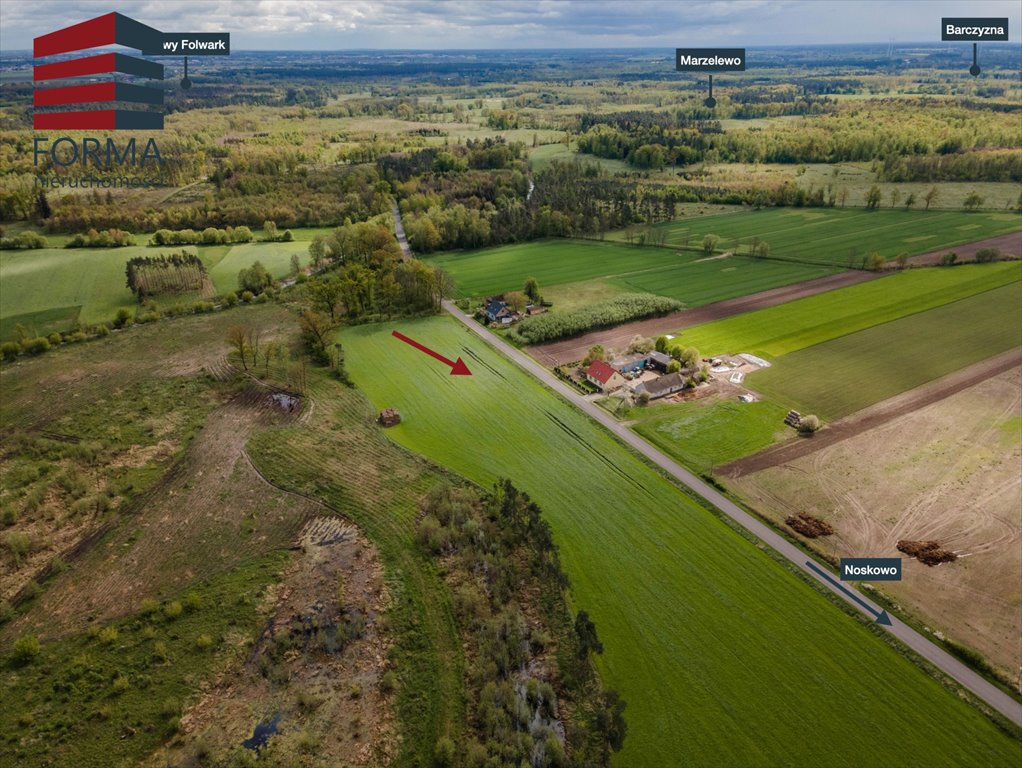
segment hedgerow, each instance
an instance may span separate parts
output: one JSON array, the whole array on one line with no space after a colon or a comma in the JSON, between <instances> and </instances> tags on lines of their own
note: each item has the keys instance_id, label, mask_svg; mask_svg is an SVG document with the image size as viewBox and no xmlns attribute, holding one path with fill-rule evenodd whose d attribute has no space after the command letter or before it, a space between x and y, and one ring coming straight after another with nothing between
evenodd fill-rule
<instances>
[{"instance_id":1,"label":"hedgerow","mask_svg":"<svg viewBox=\"0 0 1022 768\"><path fill-rule=\"evenodd\" d=\"M626 294L605 301L592 304L585 308L565 313L550 312L527 318L517 328L516 333L525 343L535 344L579 334L594 329L616 325L628 321L656 316L680 309L682 304L674 299L648 294Z\"/></svg>"}]
</instances>

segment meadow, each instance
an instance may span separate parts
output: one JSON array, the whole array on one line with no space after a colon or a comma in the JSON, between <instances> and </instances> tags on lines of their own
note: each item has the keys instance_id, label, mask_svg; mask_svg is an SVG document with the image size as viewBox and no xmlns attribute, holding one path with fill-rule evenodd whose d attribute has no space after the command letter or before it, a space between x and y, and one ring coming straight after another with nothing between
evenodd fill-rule
<instances>
[{"instance_id":1,"label":"meadow","mask_svg":"<svg viewBox=\"0 0 1022 768\"><path fill-rule=\"evenodd\" d=\"M308 262L308 242L295 241L287 243L249 243L232 246L226 254L212 266L207 266L210 277L218 293L222 294L238 290L238 274L241 270L249 267L256 261L260 261L276 280L289 275L292 255L298 255L302 267Z\"/></svg>"},{"instance_id":2,"label":"meadow","mask_svg":"<svg viewBox=\"0 0 1022 768\"><path fill-rule=\"evenodd\" d=\"M20 251L0 251L0 340L10 339L17 323L21 324L33 335L67 330L77 321L84 324L111 323L120 308L133 310L138 306L135 297L126 286L125 265L130 258L180 250L197 253L206 265L217 292L224 293L237 290L237 273L257 260L261 261L276 279L289 273L291 255L297 252L304 265L308 246L306 242L276 243L253 243L231 246L183 246L152 248L143 245L103 249L81 248L50 248ZM199 298L197 294L159 296L156 303L168 305Z\"/></svg>"},{"instance_id":3,"label":"meadow","mask_svg":"<svg viewBox=\"0 0 1022 768\"><path fill-rule=\"evenodd\" d=\"M534 381L453 320L434 318L399 323L400 331L450 357L464 356L474 375L451 377L448 369L389 336L392 326L359 326L341 332L349 373L377 408L398 407L404 420L386 432L393 440L485 486L506 475L543 507L571 581L573 603L593 616L606 649L599 661L607 685L622 692L630 732L616 764L632 766L817 764L825 752L833 765L1006 764L1022 759L1022 748L958 697L949 694L859 620L853 619L662 477L603 430Z\"/></svg>"},{"instance_id":4,"label":"meadow","mask_svg":"<svg viewBox=\"0 0 1022 768\"><path fill-rule=\"evenodd\" d=\"M430 263L441 266L451 274L461 297L481 297L523 288L526 278L535 277L542 289L599 280L613 292L644 291L676 299L689 306L696 306L832 274L838 270L830 267L735 258L703 260L700 254L680 252L672 249L634 246L614 242L570 240L544 240L529 243L509 245L472 252L445 253L429 258Z\"/></svg>"},{"instance_id":5,"label":"meadow","mask_svg":"<svg viewBox=\"0 0 1022 768\"><path fill-rule=\"evenodd\" d=\"M632 408L627 417L637 419L632 429L679 462L697 471L711 473L713 467L753 453L794 434L791 429L781 424L787 410L767 400L744 404L735 399L709 398L685 403L659 405L646 409Z\"/></svg>"},{"instance_id":6,"label":"meadow","mask_svg":"<svg viewBox=\"0 0 1022 768\"><path fill-rule=\"evenodd\" d=\"M891 259L902 253L917 255L1016 231L1020 228L1019 214L1012 212L913 211L885 208L871 211L859 208L769 208L736 214L677 219L653 227L663 233L667 246L699 248L705 235L714 234L721 238L718 251L738 249L746 253L754 237L769 244L771 259L781 259L859 269L868 255L874 252ZM608 234L608 239L622 241L628 236L624 230Z\"/></svg>"},{"instance_id":7,"label":"meadow","mask_svg":"<svg viewBox=\"0 0 1022 768\"><path fill-rule=\"evenodd\" d=\"M795 351L777 358L770 368L755 372L745 383L781 404L817 414L826 419L837 419L865 407L1022 344L1022 282L1016 281L1008 285Z\"/></svg>"},{"instance_id":8,"label":"meadow","mask_svg":"<svg viewBox=\"0 0 1022 768\"><path fill-rule=\"evenodd\" d=\"M686 329L681 334L685 342L708 354L748 352L772 358L930 309L1018 281L1022 278L1022 263L1006 262L994 264L905 270L882 278Z\"/></svg>"}]
</instances>

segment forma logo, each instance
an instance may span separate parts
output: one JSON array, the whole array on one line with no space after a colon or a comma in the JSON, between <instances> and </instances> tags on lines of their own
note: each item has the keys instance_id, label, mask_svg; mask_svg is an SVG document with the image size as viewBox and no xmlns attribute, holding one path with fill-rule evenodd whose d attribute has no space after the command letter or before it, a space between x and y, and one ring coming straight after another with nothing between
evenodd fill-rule
<instances>
[{"instance_id":1,"label":"forma logo","mask_svg":"<svg viewBox=\"0 0 1022 768\"><path fill-rule=\"evenodd\" d=\"M159 80L164 80L164 65L114 51L34 65L33 78L35 84L33 125L35 129L100 130L158 130L163 128L163 89L115 80L116 74ZM38 59L105 46L118 45L136 49L144 56L185 56L185 75L180 85L187 89L192 84L187 74L187 56L230 55L230 33L164 33L116 12L113 12L34 38L33 57ZM40 87L44 82L74 80L77 84ZM144 108L125 109L115 107L116 103ZM90 104L90 109L67 109ZM41 108L64 107L56 112Z\"/></svg>"}]
</instances>

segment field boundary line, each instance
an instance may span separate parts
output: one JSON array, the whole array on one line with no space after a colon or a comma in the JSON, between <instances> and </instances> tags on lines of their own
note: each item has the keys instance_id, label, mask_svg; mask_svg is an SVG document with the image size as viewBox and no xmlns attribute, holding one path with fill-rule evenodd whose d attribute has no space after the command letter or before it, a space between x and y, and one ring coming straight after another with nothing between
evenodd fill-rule
<instances>
[{"instance_id":1,"label":"field boundary line","mask_svg":"<svg viewBox=\"0 0 1022 768\"><path fill-rule=\"evenodd\" d=\"M734 479L796 460L882 425L902 416L928 406L1022 364L1022 347L1018 347L961 369L874 404L832 423L812 436L769 447L718 467L717 472L723 476ZM900 406L896 401L904 401Z\"/></svg>"}]
</instances>

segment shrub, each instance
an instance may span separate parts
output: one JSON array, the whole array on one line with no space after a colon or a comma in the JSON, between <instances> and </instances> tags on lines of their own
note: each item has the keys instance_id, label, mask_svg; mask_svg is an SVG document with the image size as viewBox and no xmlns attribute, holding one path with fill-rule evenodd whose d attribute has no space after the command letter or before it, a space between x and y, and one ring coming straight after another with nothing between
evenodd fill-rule
<instances>
[{"instance_id":1,"label":"shrub","mask_svg":"<svg viewBox=\"0 0 1022 768\"><path fill-rule=\"evenodd\" d=\"M241 296L241 300L245 303L250 303L254 298L254 294L250 291L247 290L242 292Z\"/></svg>"},{"instance_id":2,"label":"shrub","mask_svg":"<svg viewBox=\"0 0 1022 768\"><path fill-rule=\"evenodd\" d=\"M455 746L452 740L446 736L442 736L435 744L433 755L433 764L434 768L453 768L455 759Z\"/></svg>"},{"instance_id":3,"label":"shrub","mask_svg":"<svg viewBox=\"0 0 1022 768\"><path fill-rule=\"evenodd\" d=\"M31 539L26 533L13 531L6 534L4 538L4 545L10 552L14 559L16 565L20 565L21 559L31 550Z\"/></svg>"},{"instance_id":4,"label":"shrub","mask_svg":"<svg viewBox=\"0 0 1022 768\"><path fill-rule=\"evenodd\" d=\"M14 644L11 659L17 665L24 665L30 663L38 657L41 651L40 643L37 637L33 635L25 635L20 637Z\"/></svg>"},{"instance_id":5,"label":"shrub","mask_svg":"<svg viewBox=\"0 0 1022 768\"><path fill-rule=\"evenodd\" d=\"M96 327L95 332L97 336L102 337L109 335L110 331L108 327L104 323Z\"/></svg>"},{"instance_id":6,"label":"shrub","mask_svg":"<svg viewBox=\"0 0 1022 768\"><path fill-rule=\"evenodd\" d=\"M234 292L229 292L224 296L224 300L228 307L232 307L236 305L238 301L238 295Z\"/></svg>"},{"instance_id":7,"label":"shrub","mask_svg":"<svg viewBox=\"0 0 1022 768\"><path fill-rule=\"evenodd\" d=\"M166 604L163 609L163 613L168 620L173 620L181 616L183 611L183 607L181 603L177 601L173 601Z\"/></svg>"},{"instance_id":8,"label":"shrub","mask_svg":"<svg viewBox=\"0 0 1022 768\"><path fill-rule=\"evenodd\" d=\"M388 695L394 692L397 687L397 678L395 673L391 669L382 676L380 684L380 690L384 695Z\"/></svg>"},{"instance_id":9,"label":"shrub","mask_svg":"<svg viewBox=\"0 0 1022 768\"><path fill-rule=\"evenodd\" d=\"M111 686L113 693L117 695L124 693L130 688L130 679L122 673L119 673L114 679Z\"/></svg>"},{"instance_id":10,"label":"shrub","mask_svg":"<svg viewBox=\"0 0 1022 768\"><path fill-rule=\"evenodd\" d=\"M976 263L987 263L997 261L1001 256L1001 252L999 248L993 247L979 249L976 253L975 257Z\"/></svg>"},{"instance_id":11,"label":"shrub","mask_svg":"<svg viewBox=\"0 0 1022 768\"><path fill-rule=\"evenodd\" d=\"M22 344L22 350L25 354L36 355L42 354L50 349L50 343L45 337L37 337L37 338L25 340Z\"/></svg>"},{"instance_id":12,"label":"shrub","mask_svg":"<svg viewBox=\"0 0 1022 768\"><path fill-rule=\"evenodd\" d=\"M131 312L127 309L122 307L117 311L114 322L114 328L122 328L131 323Z\"/></svg>"},{"instance_id":13,"label":"shrub","mask_svg":"<svg viewBox=\"0 0 1022 768\"><path fill-rule=\"evenodd\" d=\"M810 414L800 418L798 431L805 434L812 434L820 428L821 424L819 419L816 415Z\"/></svg>"},{"instance_id":14,"label":"shrub","mask_svg":"<svg viewBox=\"0 0 1022 768\"><path fill-rule=\"evenodd\" d=\"M100 630L98 637L101 642L106 645L112 645L118 639L119 635L118 630L113 626L108 626Z\"/></svg>"},{"instance_id":15,"label":"shrub","mask_svg":"<svg viewBox=\"0 0 1022 768\"><path fill-rule=\"evenodd\" d=\"M146 598L141 601L140 612L144 615L151 615L159 611L160 606L158 601L153 598Z\"/></svg>"},{"instance_id":16,"label":"shrub","mask_svg":"<svg viewBox=\"0 0 1022 768\"><path fill-rule=\"evenodd\" d=\"M190 591L186 596L184 602L184 607L190 612L197 610L201 607L201 597L196 591Z\"/></svg>"},{"instance_id":17,"label":"shrub","mask_svg":"<svg viewBox=\"0 0 1022 768\"><path fill-rule=\"evenodd\" d=\"M154 642L152 656L153 660L162 663L167 661L169 657L169 651L166 643L162 641Z\"/></svg>"},{"instance_id":18,"label":"shrub","mask_svg":"<svg viewBox=\"0 0 1022 768\"><path fill-rule=\"evenodd\" d=\"M262 292L265 288L271 285L273 281L272 277L260 261L256 261L249 268L241 270L238 275L238 285L241 290L255 294Z\"/></svg>"},{"instance_id":19,"label":"shrub","mask_svg":"<svg viewBox=\"0 0 1022 768\"><path fill-rule=\"evenodd\" d=\"M214 641L212 637L207 634L200 634L196 639L196 647L200 650L207 650L213 647Z\"/></svg>"},{"instance_id":20,"label":"shrub","mask_svg":"<svg viewBox=\"0 0 1022 768\"><path fill-rule=\"evenodd\" d=\"M5 250L20 250L45 248L48 244L45 237L33 231L25 231L13 237L0 237L0 249Z\"/></svg>"},{"instance_id":21,"label":"shrub","mask_svg":"<svg viewBox=\"0 0 1022 768\"><path fill-rule=\"evenodd\" d=\"M55 332L50 334L47 338L48 341L51 346L56 346L62 344L63 340L60 333Z\"/></svg>"},{"instance_id":22,"label":"shrub","mask_svg":"<svg viewBox=\"0 0 1022 768\"><path fill-rule=\"evenodd\" d=\"M7 362L13 361L19 353L20 349L19 345L15 342L11 341L0 343L0 355L2 355L3 360Z\"/></svg>"}]
</instances>

